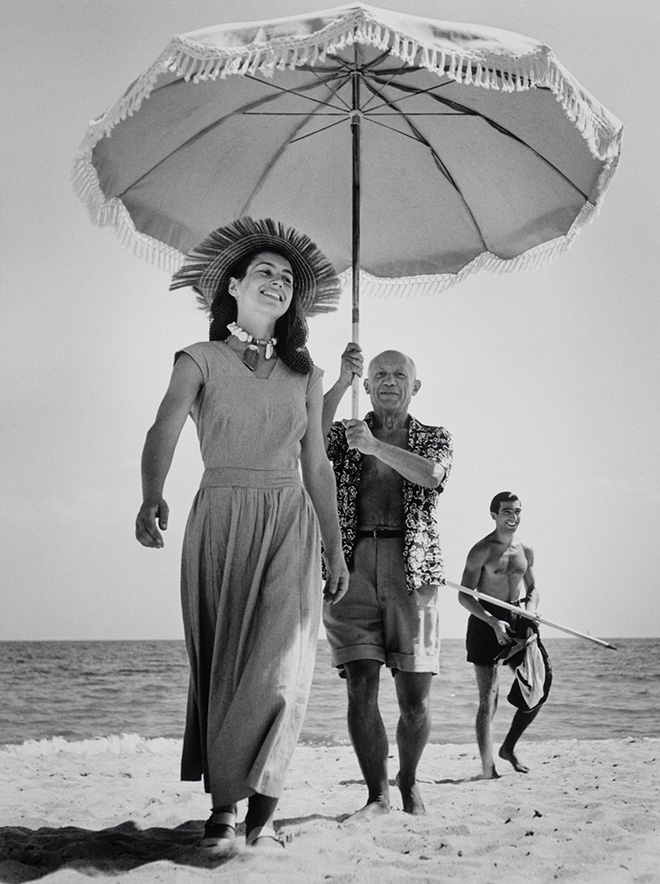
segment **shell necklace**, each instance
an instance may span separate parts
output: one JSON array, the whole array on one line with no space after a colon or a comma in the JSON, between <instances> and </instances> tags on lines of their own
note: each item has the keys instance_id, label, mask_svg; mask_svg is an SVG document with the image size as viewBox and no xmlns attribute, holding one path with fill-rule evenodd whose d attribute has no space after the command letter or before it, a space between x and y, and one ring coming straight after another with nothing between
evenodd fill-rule
<instances>
[{"instance_id":1,"label":"shell necklace","mask_svg":"<svg viewBox=\"0 0 660 884\"><path fill-rule=\"evenodd\" d=\"M251 371L255 371L258 364L259 352L258 345L265 346L265 359L268 360L274 355L274 348L277 343L277 338L273 337L269 339L259 340L246 331L235 322L231 322L226 326L230 333L240 341L249 344L243 354L242 360L246 367Z\"/></svg>"}]
</instances>

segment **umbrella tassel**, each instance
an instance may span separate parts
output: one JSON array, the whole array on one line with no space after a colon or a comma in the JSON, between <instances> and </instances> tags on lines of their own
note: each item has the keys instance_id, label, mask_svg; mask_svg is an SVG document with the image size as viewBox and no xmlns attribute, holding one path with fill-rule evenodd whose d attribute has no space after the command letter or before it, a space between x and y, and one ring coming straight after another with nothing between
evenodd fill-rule
<instances>
[{"instance_id":1,"label":"umbrella tassel","mask_svg":"<svg viewBox=\"0 0 660 884\"><path fill-rule=\"evenodd\" d=\"M414 63L417 53L419 47L416 42L406 40L404 43L404 53L403 57L406 62L411 65Z\"/></svg>"},{"instance_id":2,"label":"umbrella tassel","mask_svg":"<svg viewBox=\"0 0 660 884\"><path fill-rule=\"evenodd\" d=\"M253 57L251 53L248 53L245 58L240 68L239 75L246 75L250 70L252 66L253 62Z\"/></svg>"},{"instance_id":3,"label":"umbrella tassel","mask_svg":"<svg viewBox=\"0 0 660 884\"><path fill-rule=\"evenodd\" d=\"M247 68L247 73L254 75L258 70L263 56L263 52L261 49L257 49L251 58L251 62L248 69Z\"/></svg>"},{"instance_id":4,"label":"umbrella tassel","mask_svg":"<svg viewBox=\"0 0 660 884\"><path fill-rule=\"evenodd\" d=\"M489 79L488 72L484 66L480 62L477 67L477 72L476 85L482 88L490 89L490 83Z\"/></svg>"},{"instance_id":5,"label":"umbrella tassel","mask_svg":"<svg viewBox=\"0 0 660 884\"><path fill-rule=\"evenodd\" d=\"M197 69L192 78L193 83L198 83L203 80L208 78L210 70L213 64L213 60L205 60L207 61L200 60L198 63Z\"/></svg>"},{"instance_id":6,"label":"umbrella tassel","mask_svg":"<svg viewBox=\"0 0 660 884\"><path fill-rule=\"evenodd\" d=\"M370 44L381 48L382 36L380 27L376 24L370 22L365 29L365 41Z\"/></svg>"},{"instance_id":7,"label":"umbrella tassel","mask_svg":"<svg viewBox=\"0 0 660 884\"><path fill-rule=\"evenodd\" d=\"M241 64L241 57L235 57L226 66L226 74L231 75L238 74L240 70Z\"/></svg>"},{"instance_id":8,"label":"umbrella tassel","mask_svg":"<svg viewBox=\"0 0 660 884\"><path fill-rule=\"evenodd\" d=\"M180 74L186 82L189 82L192 76L195 69L196 63L196 59L189 56L184 59L181 67Z\"/></svg>"}]
</instances>

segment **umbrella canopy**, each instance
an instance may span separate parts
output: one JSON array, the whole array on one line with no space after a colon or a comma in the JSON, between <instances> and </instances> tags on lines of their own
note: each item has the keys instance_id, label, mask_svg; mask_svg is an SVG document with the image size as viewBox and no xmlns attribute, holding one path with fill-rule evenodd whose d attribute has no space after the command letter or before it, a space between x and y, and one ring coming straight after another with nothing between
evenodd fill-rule
<instances>
[{"instance_id":1,"label":"umbrella canopy","mask_svg":"<svg viewBox=\"0 0 660 884\"><path fill-rule=\"evenodd\" d=\"M619 160L622 125L563 68L543 43L502 30L425 19L356 3L336 9L270 21L218 26L173 38L158 58L89 129L76 158L74 184L96 223L114 225L127 246L171 271L213 229L243 215L273 217L310 235L340 271L353 272L355 301L358 276L364 292L375 294L417 294L441 289L477 269L517 270L555 256L567 247L598 206Z\"/></svg>"}]
</instances>

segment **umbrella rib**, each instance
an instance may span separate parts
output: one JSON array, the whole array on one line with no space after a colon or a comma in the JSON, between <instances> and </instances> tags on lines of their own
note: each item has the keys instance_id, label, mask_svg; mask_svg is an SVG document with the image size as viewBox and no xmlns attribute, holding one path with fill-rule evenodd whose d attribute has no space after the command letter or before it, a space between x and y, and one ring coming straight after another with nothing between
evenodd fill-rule
<instances>
[{"instance_id":1,"label":"umbrella rib","mask_svg":"<svg viewBox=\"0 0 660 884\"><path fill-rule=\"evenodd\" d=\"M317 104L329 107L340 112L350 107L339 94L335 91L332 96L339 99L343 106L331 104L327 101L323 101L302 93L300 89L291 89L280 86L268 80L262 79L246 73L245 77L266 86L270 87L278 92L292 95L296 97L301 97ZM317 82L308 84L304 88L309 90L315 88L320 85L330 87L330 82L341 78L340 87L346 83L348 78L337 71L332 77L322 78L317 76ZM272 99L276 98L273 94Z\"/></svg>"},{"instance_id":2,"label":"umbrella rib","mask_svg":"<svg viewBox=\"0 0 660 884\"><path fill-rule=\"evenodd\" d=\"M274 116L297 117L305 117L309 116L309 112L298 112L274 111L273 112L265 111L261 112L257 111L249 111L242 114L244 116ZM333 113L325 113L319 112L318 116L331 117L340 117L345 120L347 113L341 109ZM439 114L424 114L422 115L443 116L457 116L454 114Z\"/></svg>"},{"instance_id":3,"label":"umbrella rib","mask_svg":"<svg viewBox=\"0 0 660 884\"><path fill-rule=\"evenodd\" d=\"M391 54L386 50L370 61L364 60L359 68L354 61L350 62L334 54L328 53L328 58L332 59L346 72L352 75L357 69L361 72L372 69L384 58L388 57ZM299 69L310 70L312 66L306 65L301 65ZM319 70L330 70L320 66ZM359 53L359 43L356 48Z\"/></svg>"},{"instance_id":4,"label":"umbrella rib","mask_svg":"<svg viewBox=\"0 0 660 884\"><path fill-rule=\"evenodd\" d=\"M344 114L342 119L336 121L299 137L290 139L288 143L290 145L301 141L305 139L321 133L342 124L346 122L347 118ZM327 115L318 115L322 117ZM312 114L308 115L308 119Z\"/></svg>"},{"instance_id":5,"label":"umbrella rib","mask_svg":"<svg viewBox=\"0 0 660 884\"><path fill-rule=\"evenodd\" d=\"M347 74L344 69L334 68L320 69L326 71L332 71L333 77L322 78L319 74L319 70L312 66L300 66L300 70L304 70L314 75L320 85L327 85L332 80L342 78L342 85L346 84L350 77L350 73ZM340 101L345 110L350 110L350 104L339 94L335 93L335 97ZM288 90L293 94L297 95L296 90Z\"/></svg>"},{"instance_id":6,"label":"umbrella rib","mask_svg":"<svg viewBox=\"0 0 660 884\"><path fill-rule=\"evenodd\" d=\"M407 93L397 98L388 98L372 84L372 89L373 93L382 99L382 103L373 109L370 113L373 113L381 108L386 106L390 107L394 104L398 102L404 101L409 98L413 98L425 95L430 95L435 98L435 90L451 85L452 81L448 80L434 85L425 89L417 89L413 87L406 87L402 84L393 81L394 77L381 81L378 78L379 75L372 75L374 80L383 88L391 84L393 88L398 88Z\"/></svg>"},{"instance_id":7,"label":"umbrella rib","mask_svg":"<svg viewBox=\"0 0 660 884\"><path fill-rule=\"evenodd\" d=\"M256 108L277 99L280 93L267 95L255 100L243 108L238 108L224 115L195 133L168 153L141 175L124 188L117 196L122 199L132 187L134 187L155 170L179 152L205 136L225 122L229 118L238 114L245 115L251 115L249 108ZM313 102L322 106L334 107L326 102L322 102L305 95L301 96L307 98ZM317 88L320 82L315 82L300 88L308 89ZM249 78L266 85L274 85L254 77ZM342 107L335 107L337 111L343 113ZM281 91L288 92L292 91L276 87ZM344 84L340 83L337 87L337 91ZM330 85L328 84L321 81L322 85ZM300 95L300 91L293 94Z\"/></svg>"},{"instance_id":8,"label":"umbrella rib","mask_svg":"<svg viewBox=\"0 0 660 884\"><path fill-rule=\"evenodd\" d=\"M351 63L335 55L330 56L346 71L349 76L358 71L362 80L366 81L367 77L377 78L384 75L390 78L381 85L385 86L392 80L403 72L406 75L428 70L421 66L410 66L406 63L402 63L395 68L376 70L376 66L384 59L391 57L389 50L386 50L370 61L365 61L358 67L355 63ZM376 97L384 98L380 93L374 92L361 109L364 113ZM434 85L431 89L436 89L451 84L452 80L448 78L445 82ZM304 69L310 70L311 68L304 65Z\"/></svg>"},{"instance_id":9,"label":"umbrella rib","mask_svg":"<svg viewBox=\"0 0 660 884\"><path fill-rule=\"evenodd\" d=\"M243 113L244 116L284 116L288 117L307 116L307 113L301 112L273 111L248 111ZM409 117L448 117L457 118L465 115L458 114L453 112L409 112L405 115ZM343 111L337 111L333 113L325 113L319 112L319 116L332 117L339 117L346 118L347 114ZM370 120L377 116L388 117L392 117L392 114L384 113L371 112L366 115Z\"/></svg>"},{"instance_id":10,"label":"umbrella rib","mask_svg":"<svg viewBox=\"0 0 660 884\"><path fill-rule=\"evenodd\" d=\"M262 116L305 117L309 112L274 111L243 111L242 116ZM447 111L439 111L435 112L406 112L406 116L411 118L416 117L450 117L456 119L467 116L453 112ZM341 110L337 110L333 112L318 112L318 116L347 118L348 112ZM390 113L369 112L365 115L362 109L360 112L370 119L377 117L391 117L394 115ZM382 108L387 105L381 105Z\"/></svg>"},{"instance_id":11,"label":"umbrella rib","mask_svg":"<svg viewBox=\"0 0 660 884\"><path fill-rule=\"evenodd\" d=\"M378 84L385 88L396 77L401 75L402 72L407 73L412 73L421 69L417 68L411 71L406 70L406 66L403 62L398 68L389 70L369 71L369 75L375 80L384 75L388 78ZM372 91L372 95L361 109L365 113L372 102L378 97L384 100L385 96L381 94L380 90ZM447 84L438 84L431 88L437 88L437 85L441 86ZM380 105L373 110L377 110L384 105ZM366 81L366 77L363 73L363 77Z\"/></svg>"},{"instance_id":12,"label":"umbrella rib","mask_svg":"<svg viewBox=\"0 0 660 884\"><path fill-rule=\"evenodd\" d=\"M535 155L540 160L552 169L578 193L588 202L589 196L560 169L525 140L481 112L468 107L454 100L436 94L428 90L429 97L455 111L457 115L471 116L479 118L501 134L515 141ZM407 92L406 97L414 97L420 93L415 91L413 87L407 86L401 83L390 83L391 87ZM388 106L399 112L407 119L406 114L388 102ZM384 95L383 100L387 101Z\"/></svg>"},{"instance_id":13,"label":"umbrella rib","mask_svg":"<svg viewBox=\"0 0 660 884\"><path fill-rule=\"evenodd\" d=\"M443 112L439 111L437 112L405 112L406 116L410 118L415 117L450 117L456 119L467 116L453 112ZM380 116L385 117L391 117L394 115L386 113L371 112L365 115L370 119Z\"/></svg>"},{"instance_id":14,"label":"umbrella rib","mask_svg":"<svg viewBox=\"0 0 660 884\"><path fill-rule=\"evenodd\" d=\"M418 132L409 133L395 127L387 124L379 120L375 119L373 115L369 115L366 120L373 125L379 126L400 136L405 137L418 142L427 143ZM402 117L408 122L408 116L401 114ZM393 115L383 115L391 118Z\"/></svg>"},{"instance_id":15,"label":"umbrella rib","mask_svg":"<svg viewBox=\"0 0 660 884\"><path fill-rule=\"evenodd\" d=\"M245 215L249 210L250 204L260 189L267 176L276 164L288 146L295 141L301 140L301 138L292 138L300 132L305 123L316 115L317 109L313 108L307 116L298 123L287 140L280 145L271 158L265 165L259 178L243 205L240 215ZM326 128L330 128L338 124L343 121L337 121ZM335 89L339 89L344 84L337 84Z\"/></svg>"},{"instance_id":16,"label":"umbrella rib","mask_svg":"<svg viewBox=\"0 0 660 884\"><path fill-rule=\"evenodd\" d=\"M461 200L464 207L472 222L484 249L489 249L477 220L460 188L447 167L437 152L430 143L400 108L393 106L390 107L398 115L399 115L410 129L413 135L407 137L412 137L428 149L438 170L453 188ZM372 91L374 90L370 83L365 82L366 87ZM394 129L392 131L397 132L402 135L407 134ZM364 118L370 120L369 115ZM377 125L376 121L371 121Z\"/></svg>"}]
</instances>

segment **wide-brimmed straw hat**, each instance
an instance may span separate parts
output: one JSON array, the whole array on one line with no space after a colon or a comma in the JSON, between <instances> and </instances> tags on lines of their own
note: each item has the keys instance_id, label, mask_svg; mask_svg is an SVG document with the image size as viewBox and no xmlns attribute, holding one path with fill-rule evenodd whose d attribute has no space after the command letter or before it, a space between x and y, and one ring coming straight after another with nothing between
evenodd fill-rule
<instances>
[{"instance_id":1,"label":"wide-brimmed straw hat","mask_svg":"<svg viewBox=\"0 0 660 884\"><path fill-rule=\"evenodd\" d=\"M341 291L341 285L333 266L308 236L271 219L256 220L249 217L244 217L211 232L206 239L190 252L184 265L173 275L170 290L190 286L197 292L202 305L209 309L218 294L227 291L232 270L239 261L253 252L273 250L287 258L291 265L294 277L294 295L303 314L307 316L330 311L336 308Z\"/></svg>"}]
</instances>

